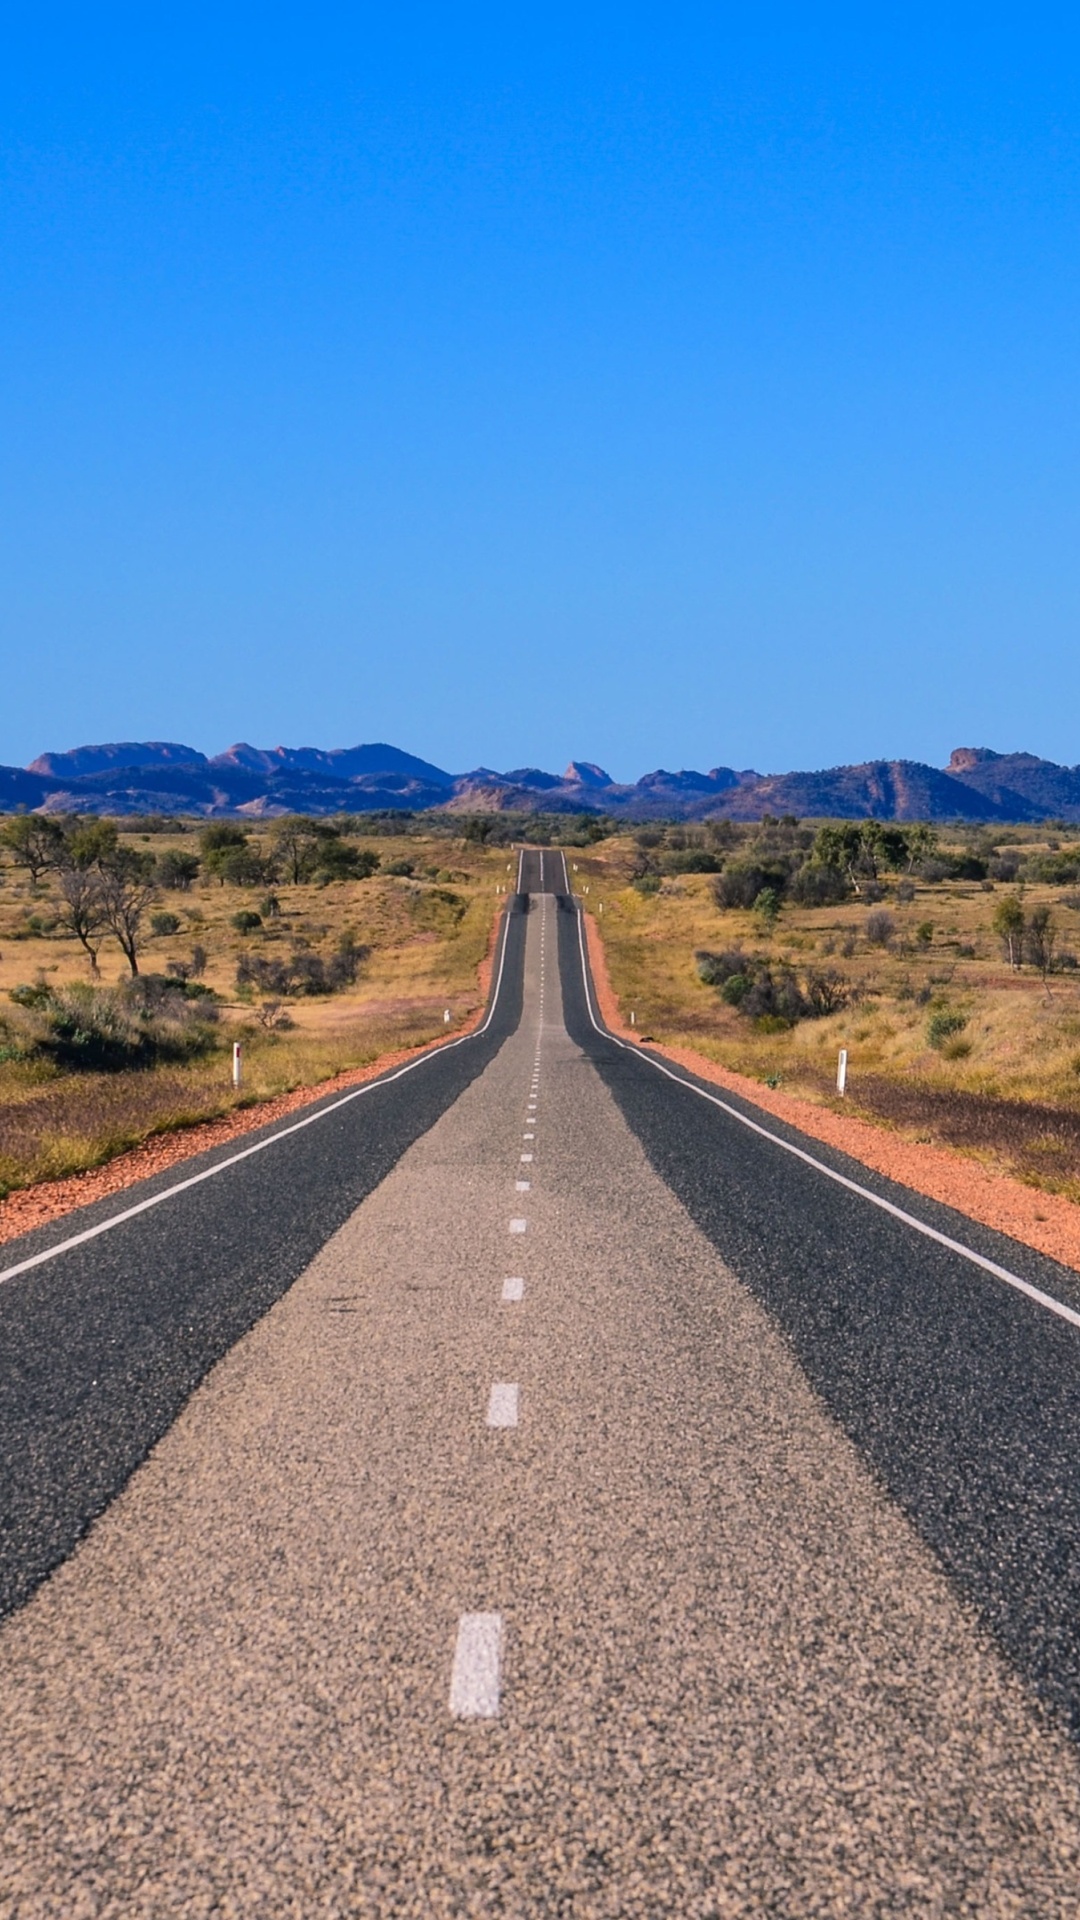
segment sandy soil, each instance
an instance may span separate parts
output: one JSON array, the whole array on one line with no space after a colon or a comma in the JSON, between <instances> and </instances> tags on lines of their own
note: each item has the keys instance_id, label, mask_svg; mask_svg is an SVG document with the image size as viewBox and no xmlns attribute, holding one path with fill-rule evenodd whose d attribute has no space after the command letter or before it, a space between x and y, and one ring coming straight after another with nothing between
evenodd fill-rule
<instances>
[{"instance_id":1,"label":"sandy soil","mask_svg":"<svg viewBox=\"0 0 1080 1920\"><path fill-rule=\"evenodd\" d=\"M217 1119L153 1137L105 1165L74 1176L14 1191L0 1203L0 1245L65 1214L126 1188L198 1154L260 1128L336 1091L369 1081L422 1052L433 1051L447 1042L439 1041L426 1048L398 1049L360 1068L347 1070L325 1081L250 1106ZM487 953L478 970L479 1004L453 1034L454 1041L477 1028L483 1018L491 981L496 940L504 902L500 902L490 933Z\"/></svg>"},{"instance_id":2,"label":"sandy soil","mask_svg":"<svg viewBox=\"0 0 1080 1920\"><path fill-rule=\"evenodd\" d=\"M913 1141L861 1119L840 1114L725 1069L688 1048L674 1047L650 1041L650 1049L699 1077L727 1089L807 1134L844 1152L874 1170L956 1210L1070 1267L1080 1269L1080 1208L1066 1198L1030 1188L1006 1174L993 1171L946 1147ZM624 1021L608 973L606 957L593 915L585 914L589 954L600 1012L613 1033L634 1043L640 1038Z\"/></svg>"}]
</instances>

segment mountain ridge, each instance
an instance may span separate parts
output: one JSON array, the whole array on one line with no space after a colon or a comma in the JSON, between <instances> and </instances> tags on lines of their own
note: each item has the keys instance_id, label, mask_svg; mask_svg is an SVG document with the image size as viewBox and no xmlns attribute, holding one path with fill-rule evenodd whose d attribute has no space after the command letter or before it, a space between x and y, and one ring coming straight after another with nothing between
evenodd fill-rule
<instances>
[{"instance_id":1,"label":"mountain ridge","mask_svg":"<svg viewBox=\"0 0 1080 1920\"><path fill-rule=\"evenodd\" d=\"M815 770L763 775L752 769L653 770L632 783L615 782L598 763L572 759L562 775L524 766L504 773L483 766L457 776L383 741L336 749L274 747L265 750L240 741L211 758L180 742L110 742L41 754L26 768L0 767L0 809L119 814L156 813L251 817L393 810L592 812L641 821L660 818L758 820L764 815L1018 823L1050 819L1080 822L1080 767L1063 766L1026 752L1002 753L986 747L956 747L944 769L909 760L879 760Z\"/></svg>"}]
</instances>

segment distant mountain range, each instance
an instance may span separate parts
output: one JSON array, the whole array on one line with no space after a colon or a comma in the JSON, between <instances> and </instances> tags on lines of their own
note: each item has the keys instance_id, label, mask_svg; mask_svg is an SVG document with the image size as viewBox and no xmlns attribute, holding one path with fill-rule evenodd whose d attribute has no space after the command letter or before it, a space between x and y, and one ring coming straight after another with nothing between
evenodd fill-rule
<instances>
[{"instance_id":1,"label":"distant mountain range","mask_svg":"<svg viewBox=\"0 0 1080 1920\"><path fill-rule=\"evenodd\" d=\"M986 748L957 748L944 770L913 761L878 761L817 771L767 775L718 766L705 773L655 771L630 784L616 783L596 764L573 760L562 776L527 767L500 773L484 767L457 776L383 742L333 750L235 745L212 758L176 742L122 742L43 754L27 768L0 768L0 811L196 814L206 816L274 817L286 813L326 814L394 809L405 810L592 812L633 820L726 818L751 822L765 815L1017 823L1054 819L1080 823L1080 767L1065 767L1026 753L999 754Z\"/></svg>"}]
</instances>

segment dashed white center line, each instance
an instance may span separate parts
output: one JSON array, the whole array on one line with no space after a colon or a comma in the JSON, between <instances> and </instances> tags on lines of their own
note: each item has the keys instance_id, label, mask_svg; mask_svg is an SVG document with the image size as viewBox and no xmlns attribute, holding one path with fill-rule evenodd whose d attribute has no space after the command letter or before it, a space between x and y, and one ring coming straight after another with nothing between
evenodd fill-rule
<instances>
[{"instance_id":1,"label":"dashed white center line","mask_svg":"<svg viewBox=\"0 0 1080 1920\"><path fill-rule=\"evenodd\" d=\"M509 1223L509 1230L511 1234L524 1234L527 1229L527 1220L523 1218L512 1218Z\"/></svg>"},{"instance_id":2,"label":"dashed white center line","mask_svg":"<svg viewBox=\"0 0 1080 1920\"><path fill-rule=\"evenodd\" d=\"M535 1132L526 1132L522 1136L523 1140L535 1140Z\"/></svg>"},{"instance_id":3,"label":"dashed white center line","mask_svg":"<svg viewBox=\"0 0 1080 1920\"><path fill-rule=\"evenodd\" d=\"M487 1425L492 1428L516 1428L518 1424L519 1398L519 1388L517 1383L496 1382L491 1386L487 1414Z\"/></svg>"},{"instance_id":4,"label":"dashed white center line","mask_svg":"<svg viewBox=\"0 0 1080 1920\"><path fill-rule=\"evenodd\" d=\"M516 1192L527 1192L531 1190L531 1184L529 1180L519 1179L515 1183Z\"/></svg>"},{"instance_id":5,"label":"dashed white center line","mask_svg":"<svg viewBox=\"0 0 1080 1920\"><path fill-rule=\"evenodd\" d=\"M450 1693L450 1712L457 1719L480 1719L497 1717L499 1712L503 1629L502 1616L497 1613L465 1613L460 1618L452 1671Z\"/></svg>"},{"instance_id":6,"label":"dashed white center line","mask_svg":"<svg viewBox=\"0 0 1080 1920\"><path fill-rule=\"evenodd\" d=\"M524 1292L524 1279L520 1277L507 1277L503 1282L501 1298L505 1302L518 1302L522 1300Z\"/></svg>"},{"instance_id":7,"label":"dashed white center line","mask_svg":"<svg viewBox=\"0 0 1080 1920\"><path fill-rule=\"evenodd\" d=\"M531 1163L534 1158L533 1152L523 1152L520 1156L520 1161L523 1163Z\"/></svg>"}]
</instances>

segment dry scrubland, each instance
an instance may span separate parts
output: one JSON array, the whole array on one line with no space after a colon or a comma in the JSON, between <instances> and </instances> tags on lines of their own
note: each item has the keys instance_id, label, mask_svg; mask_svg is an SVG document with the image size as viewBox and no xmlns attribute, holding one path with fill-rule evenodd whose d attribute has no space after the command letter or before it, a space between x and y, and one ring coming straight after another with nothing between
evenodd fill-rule
<instances>
[{"instance_id":1,"label":"dry scrubland","mask_svg":"<svg viewBox=\"0 0 1080 1920\"><path fill-rule=\"evenodd\" d=\"M455 838L348 834L350 851L379 857L373 876L290 881L282 872L237 883L205 872L185 888L156 884L143 912L136 982L115 938L100 933L99 976L95 981L86 952L63 925L59 872L44 870L36 881L5 849L0 860L0 1192L90 1168L148 1137L328 1078L399 1049L421 1046L461 1027L480 1003L478 968L486 952L510 854ZM78 1029L88 1003L106 1029L116 1003L124 1040L153 1041L144 1065L95 1071L93 1049L73 1062L85 1037ZM158 873L169 851L200 856L200 822L144 834L135 823L120 822L118 847ZM341 951L335 992L310 991L312 981L280 987L236 983L242 956L268 966L322 963L332 980ZM276 822L247 830L252 874L274 860ZM244 1082L239 1095L231 1087L232 1041L244 1043ZM261 924L240 929L236 915L258 915ZM186 984L165 987L179 973L189 975ZM412 873L387 871L407 863Z\"/></svg>"},{"instance_id":2,"label":"dry scrubland","mask_svg":"<svg viewBox=\"0 0 1080 1920\"><path fill-rule=\"evenodd\" d=\"M69 822L36 878L13 845L0 846L0 1192L85 1170L150 1137L361 1067L389 1052L423 1045L461 1026L479 1006L478 970L513 863L503 842L516 823L462 819L433 828L352 821L337 836L312 822L247 825L244 847L207 847L205 822L124 822ZM645 828L566 849L573 883L598 918L615 992L642 1035L691 1048L733 1070L834 1107L836 1051L850 1048L848 1112L960 1149L1076 1200L1080 1187L1080 835L1043 829L948 833L870 848L832 843L834 905L804 903L825 873L819 827L789 820L742 828L729 823ZM135 980L120 945L100 924L91 934L101 975L68 927L72 874L112 876L143 897ZM998 921L1003 905L1024 918L1010 961ZM568 842L604 833L598 823L551 822ZM231 1089L231 1046L244 1042L244 1087ZM198 876L175 885L169 871L186 859ZM716 896L741 890L754 905L721 906ZM1041 955L1031 936L1042 915L1050 924Z\"/></svg>"},{"instance_id":3,"label":"dry scrubland","mask_svg":"<svg viewBox=\"0 0 1080 1920\"><path fill-rule=\"evenodd\" d=\"M1069 872L1080 869L1080 834L1037 829L978 834L941 832L934 857L860 882L868 892L825 907L765 901L766 912L717 906L717 875L669 871L715 841L707 827L619 836L574 857L573 883L598 918L613 986L626 1018L634 1011L639 1034L687 1047L736 1072L897 1129L910 1137L956 1147L1044 1188L1080 1201L1080 888ZM748 1014L745 991L739 1008L701 974L723 976L727 968L695 956L728 954L744 952L743 983L767 966L775 984L790 979L805 1003L816 979L847 1002L838 1011L794 1020ZM797 838L813 841L813 826L778 823L730 836L718 852L725 872L774 855ZM1029 926L1049 910L1050 963L1044 970L1017 939L1013 967L994 923L1004 902L1016 901ZM935 878L936 870L965 858L988 869L983 879ZM834 1090L839 1047L850 1049L848 1099L841 1104ZM1052 870L1055 884L1034 877Z\"/></svg>"}]
</instances>

